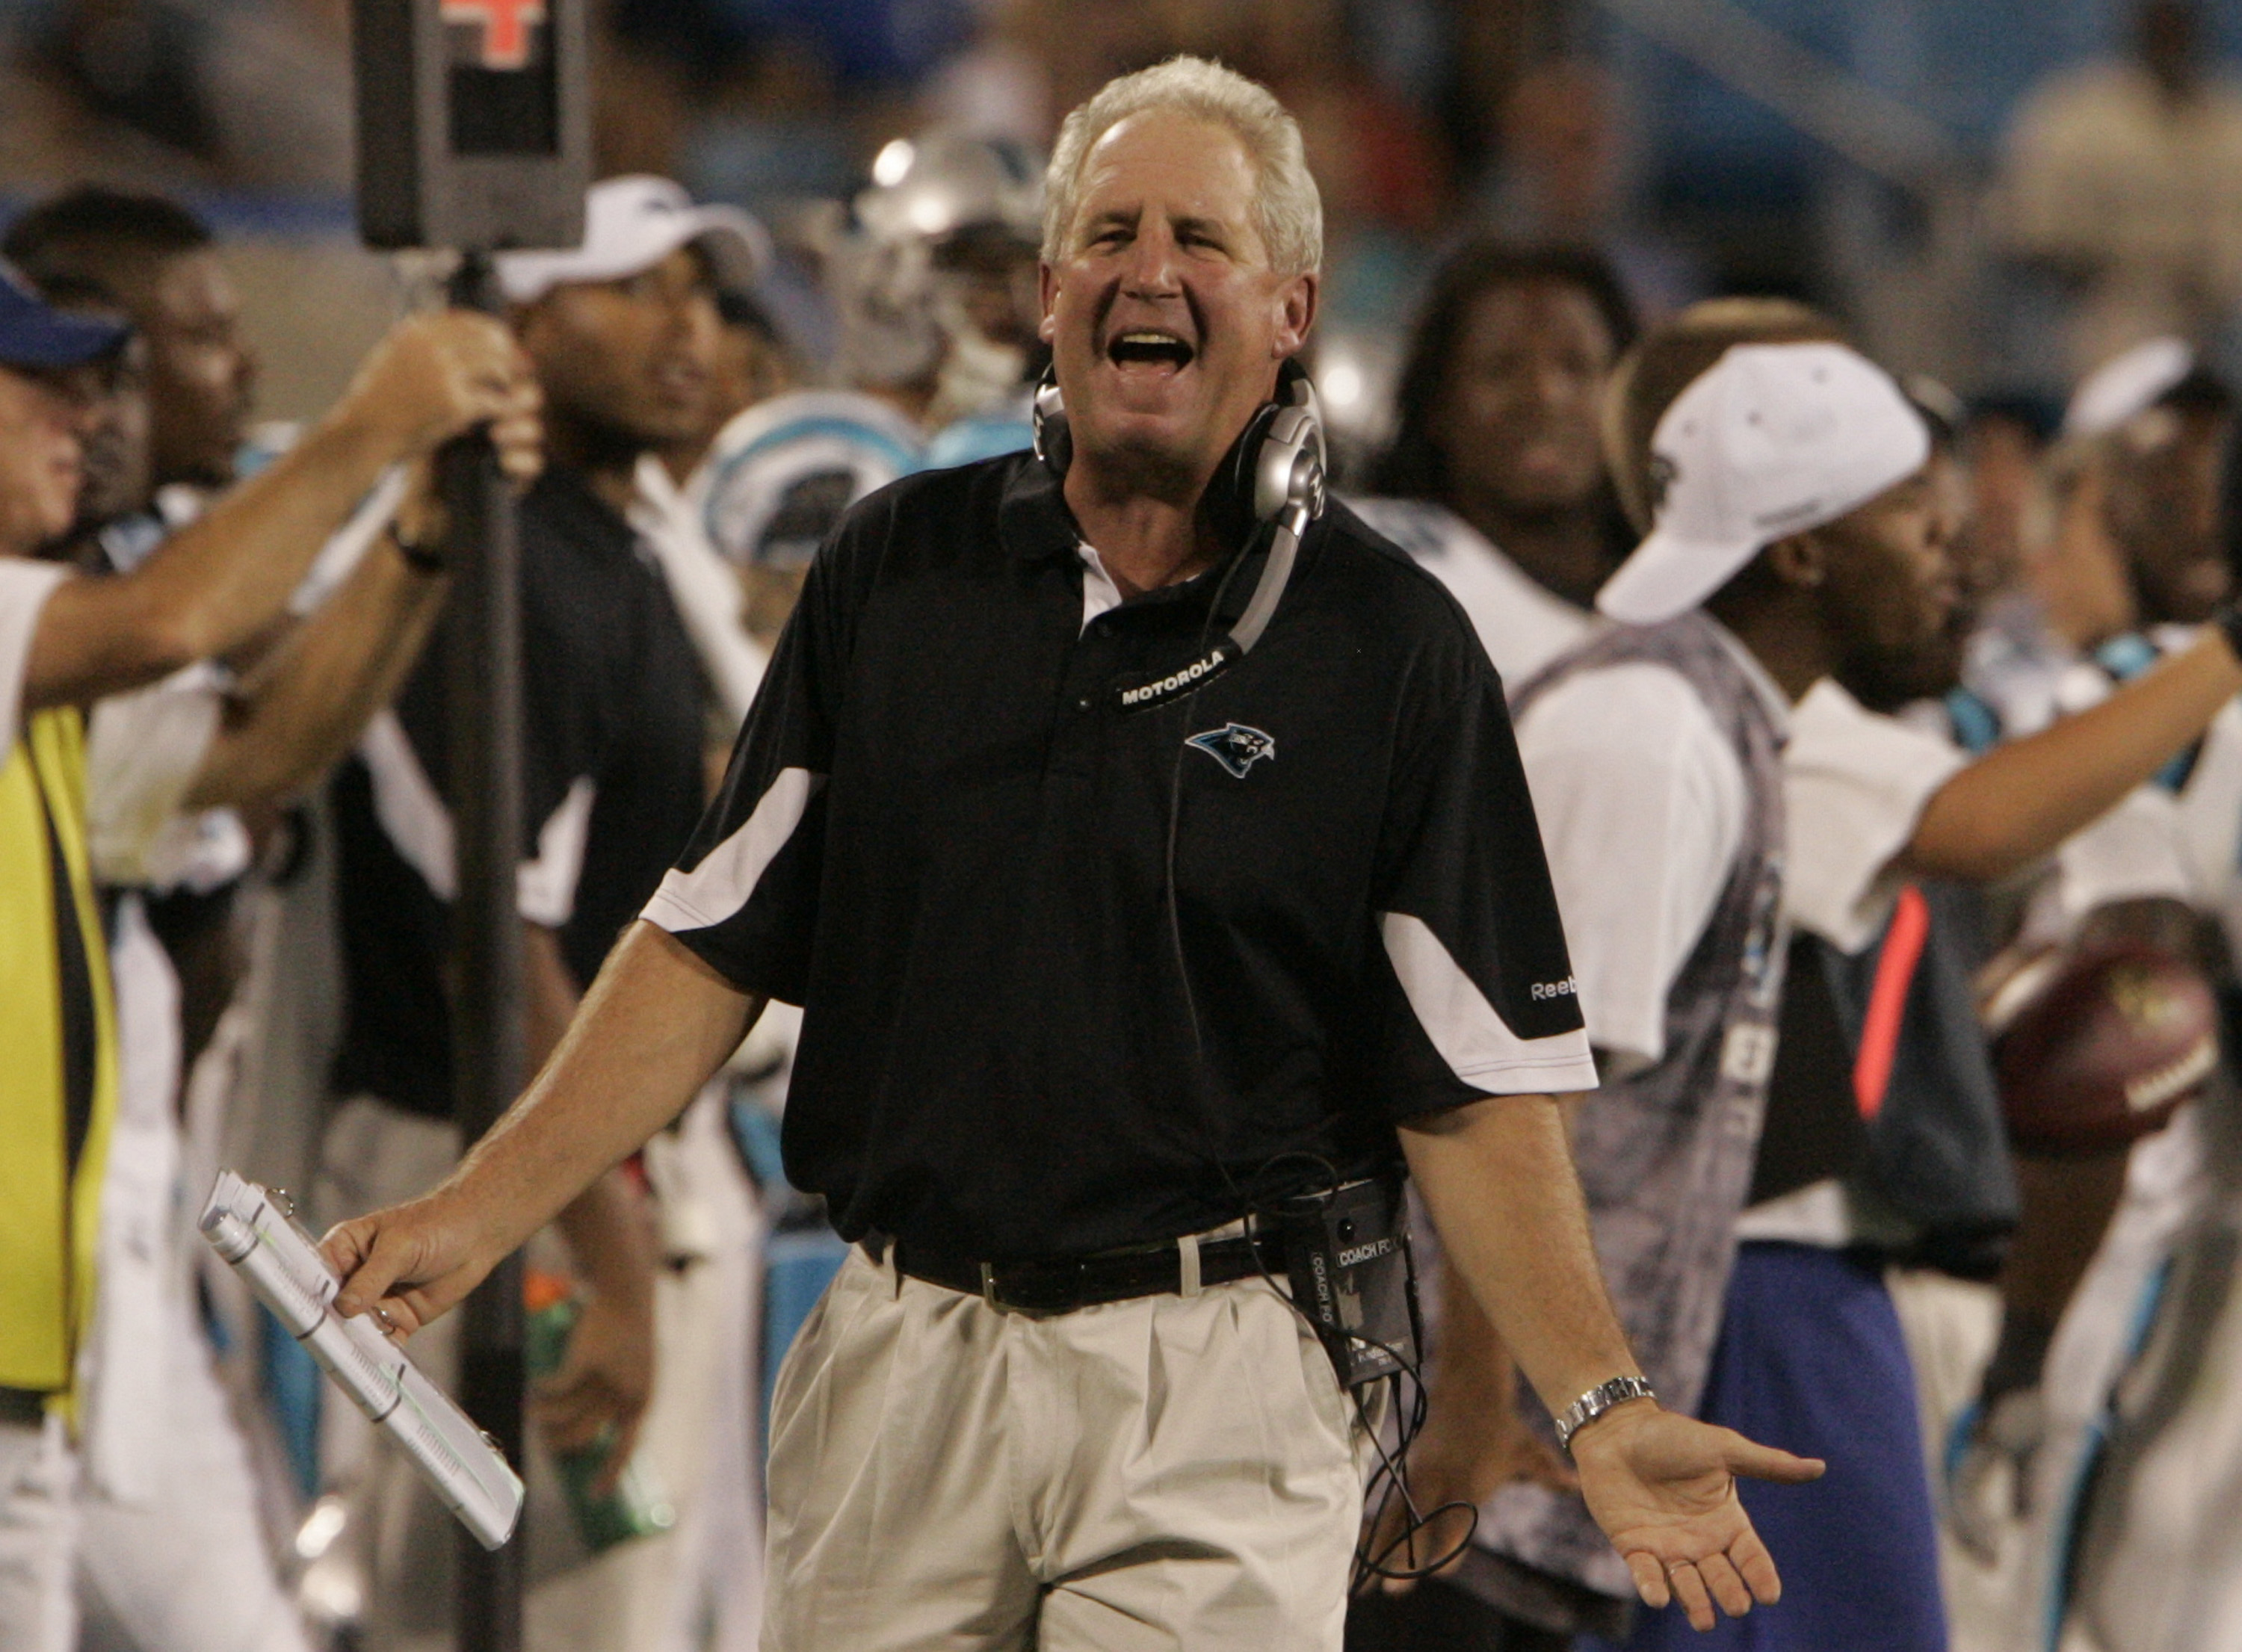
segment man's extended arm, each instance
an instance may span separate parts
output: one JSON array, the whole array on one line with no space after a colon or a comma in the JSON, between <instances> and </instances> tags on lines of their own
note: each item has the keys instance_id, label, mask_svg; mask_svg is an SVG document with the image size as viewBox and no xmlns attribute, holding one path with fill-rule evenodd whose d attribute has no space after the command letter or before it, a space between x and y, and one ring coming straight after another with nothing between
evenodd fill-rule
<instances>
[{"instance_id":1,"label":"man's extended arm","mask_svg":"<svg viewBox=\"0 0 2242 1652\"><path fill-rule=\"evenodd\" d=\"M386 532L330 599L286 633L228 697L224 720L185 795L186 809L239 806L288 797L313 783L347 750L374 710L388 703L416 660L442 606L450 581L443 573L413 566ZM422 526L404 532L423 543L431 536L424 516Z\"/></svg>"},{"instance_id":2,"label":"man's extended arm","mask_svg":"<svg viewBox=\"0 0 2242 1652\"><path fill-rule=\"evenodd\" d=\"M1543 1402L1556 1415L1590 1389L1614 1377L1641 1375L1604 1288L1560 1108L1547 1096L1494 1097L1406 1122L1400 1134L1409 1165L1440 1235L1447 1265L1460 1274ZM1796 1482L1817 1477L1822 1466L1664 1410L1650 1401L1618 1406L1576 1435L1572 1451L1589 1509L1628 1566L1644 1601L1657 1608L1677 1597L1697 1629L1712 1627L1714 1601L1733 1616L1780 1595L1776 1569L1735 1497L1735 1475Z\"/></svg>"},{"instance_id":3,"label":"man's extended arm","mask_svg":"<svg viewBox=\"0 0 2242 1652\"><path fill-rule=\"evenodd\" d=\"M226 652L257 634L278 615L324 542L391 464L420 458L453 435L482 423L534 425L538 400L534 381L510 335L491 317L447 311L402 322L376 349L346 397L297 446L170 539L139 569L109 579L70 579L55 591L42 611L29 658L24 692L26 709L89 700L153 680L196 660ZM525 444L502 440L501 452L520 455Z\"/></svg>"},{"instance_id":4,"label":"man's extended arm","mask_svg":"<svg viewBox=\"0 0 2242 1652\"><path fill-rule=\"evenodd\" d=\"M454 1306L503 1258L681 1111L753 1025L763 1000L742 994L683 945L643 920L625 932L550 1059L520 1100L439 1187L422 1198L339 1225L322 1242L328 1261L345 1280L337 1307L348 1315L380 1305L407 1334Z\"/></svg>"},{"instance_id":5,"label":"man's extended arm","mask_svg":"<svg viewBox=\"0 0 2242 1652\"><path fill-rule=\"evenodd\" d=\"M2242 668L2220 629L2209 625L2195 642L2089 710L2061 719L2035 735L2004 744L1953 775L1932 797L1896 864L1905 872L1971 881L1995 881L2051 853L2067 839L2103 815L2202 733L2212 719L2242 688Z\"/></svg>"}]
</instances>

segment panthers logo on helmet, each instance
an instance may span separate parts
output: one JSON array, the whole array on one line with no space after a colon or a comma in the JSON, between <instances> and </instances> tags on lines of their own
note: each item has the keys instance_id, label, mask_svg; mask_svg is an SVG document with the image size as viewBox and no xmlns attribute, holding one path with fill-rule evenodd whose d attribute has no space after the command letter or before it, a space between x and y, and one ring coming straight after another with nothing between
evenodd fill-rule
<instances>
[{"instance_id":1,"label":"panthers logo on helmet","mask_svg":"<svg viewBox=\"0 0 2242 1652\"><path fill-rule=\"evenodd\" d=\"M1243 779L1254 763L1264 759L1274 759L1276 745L1270 735L1260 730L1232 722L1221 727L1191 736L1187 743L1210 755L1233 778Z\"/></svg>"}]
</instances>

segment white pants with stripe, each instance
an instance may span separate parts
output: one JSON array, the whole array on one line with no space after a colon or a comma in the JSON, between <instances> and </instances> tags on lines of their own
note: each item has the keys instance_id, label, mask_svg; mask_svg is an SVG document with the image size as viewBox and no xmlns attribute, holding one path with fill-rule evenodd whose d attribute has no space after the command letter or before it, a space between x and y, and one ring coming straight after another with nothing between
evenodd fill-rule
<instances>
[{"instance_id":1,"label":"white pants with stripe","mask_svg":"<svg viewBox=\"0 0 2242 1652\"><path fill-rule=\"evenodd\" d=\"M178 980L135 896L123 904L111 955L122 1065L119 1104L103 1194L100 1293L90 1352L81 1368L88 1378L77 1562L84 1622L78 1652L306 1652L309 1643L292 1598L283 1590L262 1522L250 1453L214 1367L194 1292L193 1253L204 1244L186 1228L204 1189L186 1184L175 1106L180 1047Z\"/></svg>"},{"instance_id":2,"label":"white pants with stripe","mask_svg":"<svg viewBox=\"0 0 2242 1652\"><path fill-rule=\"evenodd\" d=\"M980 1299L907 1278L854 1253L803 1328L781 1372L773 1401L767 1609L762 1652L1136 1652L1188 1646L1194 1652L1339 1652L1363 1491L1352 1408L1321 1347L1281 1294L1259 1278L1038 1318L995 1310Z\"/></svg>"},{"instance_id":3,"label":"white pants with stripe","mask_svg":"<svg viewBox=\"0 0 2242 1652\"><path fill-rule=\"evenodd\" d=\"M69 1652L76 1641L77 1618L72 1587L72 1565L77 1532L77 1465L59 1418L50 1416L41 1425L0 1421L0 1652Z\"/></svg>"}]
</instances>

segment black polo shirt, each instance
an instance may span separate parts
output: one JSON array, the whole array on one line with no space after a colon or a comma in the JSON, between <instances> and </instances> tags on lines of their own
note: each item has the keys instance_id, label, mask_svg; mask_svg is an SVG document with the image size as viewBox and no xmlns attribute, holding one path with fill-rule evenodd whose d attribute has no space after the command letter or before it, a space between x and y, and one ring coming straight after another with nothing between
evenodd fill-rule
<instances>
[{"instance_id":1,"label":"black polo shirt","mask_svg":"<svg viewBox=\"0 0 2242 1652\"><path fill-rule=\"evenodd\" d=\"M549 468L520 506L525 917L557 930L565 960L580 988L592 979L617 935L654 891L700 819L704 796L699 666L660 572L639 553L634 532L575 472ZM449 1118L453 1107L446 971L453 865L445 712L448 618L396 701L394 723L379 719L337 773L330 794L337 849L337 900L348 1000L332 1080L339 1094L373 1094L408 1112Z\"/></svg>"},{"instance_id":2,"label":"black polo shirt","mask_svg":"<svg viewBox=\"0 0 2242 1652\"><path fill-rule=\"evenodd\" d=\"M1463 614L1438 583L1337 505L1307 535L1289 592L1253 653L1184 693L1124 710L1124 692L1199 659L1222 570L1137 598L1085 625L1080 538L1054 478L1029 455L904 479L854 507L819 556L735 752L723 793L647 913L739 987L805 1007L783 1133L789 1178L827 1195L844 1236L877 1229L950 1254L1003 1261L1159 1241L1234 1219L1241 1200L1323 1180L1310 1154L1351 1175L1394 1160L1394 1120L1492 1093L1581 1089L1594 1082L1560 924L1500 685ZM1197 1027L1171 940L1165 864L1172 787L1179 786L1174 892ZM1258 558L1230 581L1225 619L1249 597Z\"/></svg>"}]
</instances>

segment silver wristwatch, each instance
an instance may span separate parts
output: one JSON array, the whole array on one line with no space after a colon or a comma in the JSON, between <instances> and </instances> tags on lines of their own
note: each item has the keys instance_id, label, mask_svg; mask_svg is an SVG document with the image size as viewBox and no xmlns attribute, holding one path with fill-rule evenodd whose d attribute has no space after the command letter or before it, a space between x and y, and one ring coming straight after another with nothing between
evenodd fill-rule
<instances>
[{"instance_id":1,"label":"silver wristwatch","mask_svg":"<svg viewBox=\"0 0 2242 1652\"><path fill-rule=\"evenodd\" d=\"M1560 1445L1569 1451L1571 1440L1582 1427L1620 1404L1637 1399L1655 1399L1655 1392L1647 1381L1639 1377L1623 1376L1608 1381L1582 1394L1554 1422Z\"/></svg>"}]
</instances>

